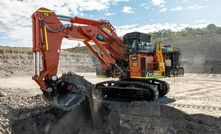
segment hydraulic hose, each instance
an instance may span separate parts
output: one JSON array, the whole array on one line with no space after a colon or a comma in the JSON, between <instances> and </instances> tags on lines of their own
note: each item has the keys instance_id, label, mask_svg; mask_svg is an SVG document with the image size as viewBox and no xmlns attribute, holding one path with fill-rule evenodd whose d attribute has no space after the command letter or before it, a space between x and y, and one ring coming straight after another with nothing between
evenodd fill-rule
<instances>
[{"instance_id":1,"label":"hydraulic hose","mask_svg":"<svg viewBox=\"0 0 221 134\"><path fill-rule=\"evenodd\" d=\"M71 27L71 25L70 24L66 24L64 25L58 29L54 29L49 26L44 20L41 20L41 23L46 27L48 31L55 33L61 32L62 30L66 28Z\"/></svg>"}]
</instances>

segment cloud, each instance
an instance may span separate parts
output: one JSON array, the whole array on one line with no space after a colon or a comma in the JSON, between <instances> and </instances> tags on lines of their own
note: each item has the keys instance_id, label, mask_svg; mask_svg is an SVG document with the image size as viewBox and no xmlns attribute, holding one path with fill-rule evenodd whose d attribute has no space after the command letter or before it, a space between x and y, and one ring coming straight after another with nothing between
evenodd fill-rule
<instances>
[{"instance_id":1,"label":"cloud","mask_svg":"<svg viewBox=\"0 0 221 134\"><path fill-rule=\"evenodd\" d=\"M151 8L149 7L145 7L146 10L149 10Z\"/></svg>"},{"instance_id":2,"label":"cloud","mask_svg":"<svg viewBox=\"0 0 221 134\"><path fill-rule=\"evenodd\" d=\"M31 47L32 45L32 41L31 16L34 11L41 7L46 7L54 11L58 14L61 14L71 16L82 16L84 15L83 11L108 11L108 10L112 4L113 5L119 2L127 1L129 0L77 0L79 1L73 0L62 0L64 1L58 0L24 0L20 1L16 0L1 0L0 3L1 14L0 15L0 39L3 39L10 40L10 44L14 44L17 46L27 46ZM5 43L1 41L0 41L1 43Z\"/></svg>"},{"instance_id":3,"label":"cloud","mask_svg":"<svg viewBox=\"0 0 221 134\"><path fill-rule=\"evenodd\" d=\"M0 18L0 43L4 43L3 40L7 40L8 44L5 45L10 45L28 47L32 47L32 41L31 14L35 11L40 7L46 7L54 11L58 14L61 14L71 16L75 16L84 15L84 11L93 11L104 12L104 16L105 15L109 16L114 14L108 11L111 6L120 2L125 2L129 0L77 0L79 1L73 0L27 0L0 0L0 7L1 11ZM164 28L169 28L178 29L185 26L190 26L192 25L184 24L182 25L163 23L164 24L159 23L155 24L148 24L140 26L139 24L128 25L120 26L116 27L120 33L124 33L128 31L141 31L146 32L156 30L154 31ZM166 11L165 6L166 0L152 0L152 5L160 7L162 12ZM204 8L203 6L195 5L188 7L189 10L194 10ZM75 43L72 41L64 41L64 45L63 43L62 46L66 46L70 45L72 47ZM134 13L134 8L128 7L124 10L127 13ZM199 22L194 23L194 26L200 23L199 27L200 26L207 22L203 22L197 21ZM92 18L97 15L91 15Z\"/></svg>"},{"instance_id":4,"label":"cloud","mask_svg":"<svg viewBox=\"0 0 221 134\"><path fill-rule=\"evenodd\" d=\"M180 6L173 8L170 9L170 11L176 11L189 10L196 10L204 8L204 6L196 5L191 5L193 6L186 7L184 8Z\"/></svg>"},{"instance_id":5,"label":"cloud","mask_svg":"<svg viewBox=\"0 0 221 134\"><path fill-rule=\"evenodd\" d=\"M191 6L187 7L187 9L194 10L196 10L204 8L204 6L196 5Z\"/></svg>"},{"instance_id":6,"label":"cloud","mask_svg":"<svg viewBox=\"0 0 221 134\"><path fill-rule=\"evenodd\" d=\"M127 25L117 26L116 28L118 35L122 36L127 33L136 31L146 33L152 32L165 29L170 29L174 31L179 31L185 28L185 27L200 28L207 26L209 23L206 21L197 21L199 22L195 22L192 24L184 24L168 23L164 23L148 24L143 25L137 24Z\"/></svg>"},{"instance_id":7,"label":"cloud","mask_svg":"<svg viewBox=\"0 0 221 134\"><path fill-rule=\"evenodd\" d=\"M139 4L140 7L142 7L146 6L147 3L143 3Z\"/></svg>"},{"instance_id":8,"label":"cloud","mask_svg":"<svg viewBox=\"0 0 221 134\"><path fill-rule=\"evenodd\" d=\"M166 2L165 0L152 0L152 4L155 6L157 6L164 7Z\"/></svg>"},{"instance_id":9,"label":"cloud","mask_svg":"<svg viewBox=\"0 0 221 134\"><path fill-rule=\"evenodd\" d=\"M169 10L173 11L179 11L183 10L183 7L177 6L179 7L176 7Z\"/></svg>"},{"instance_id":10,"label":"cloud","mask_svg":"<svg viewBox=\"0 0 221 134\"><path fill-rule=\"evenodd\" d=\"M208 2L210 0L199 0L203 2Z\"/></svg>"},{"instance_id":11,"label":"cloud","mask_svg":"<svg viewBox=\"0 0 221 134\"><path fill-rule=\"evenodd\" d=\"M187 0L182 0L182 3L187 3L189 1Z\"/></svg>"},{"instance_id":12,"label":"cloud","mask_svg":"<svg viewBox=\"0 0 221 134\"><path fill-rule=\"evenodd\" d=\"M134 13L134 9L132 7L124 6L122 10L122 12L130 14L128 13Z\"/></svg>"},{"instance_id":13,"label":"cloud","mask_svg":"<svg viewBox=\"0 0 221 134\"><path fill-rule=\"evenodd\" d=\"M143 3L139 4L139 7L141 7L145 9L145 10L149 10L151 8L146 4L148 3Z\"/></svg>"},{"instance_id":14,"label":"cloud","mask_svg":"<svg viewBox=\"0 0 221 134\"><path fill-rule=\"evenodd\" d=\"M115 13L108 12L104 14L106 15L104 16L111 16L115 15Z\"/></svg>"},{"instance_id":15,"label":"cloud","mask_svg":"<svg viewBox=\"0 0 221 134\"><path fill-rule=\"evenodd\" d=\"M195 20L194 23L198 24L203 23L207 23L208 24L212 23L211 19L209 22L207 19L198 19L200 20Z\"/></svg>"},{"instance_id":16,"label":"cloud","mask_svg":"<svg viewBox=\"0 0 221 134\"><path fill-rule=\"evenodd\" d=\"M163 8L159 11L162 12L166 12L167 10L167 8Z\"/></svg>"}]
</instances>

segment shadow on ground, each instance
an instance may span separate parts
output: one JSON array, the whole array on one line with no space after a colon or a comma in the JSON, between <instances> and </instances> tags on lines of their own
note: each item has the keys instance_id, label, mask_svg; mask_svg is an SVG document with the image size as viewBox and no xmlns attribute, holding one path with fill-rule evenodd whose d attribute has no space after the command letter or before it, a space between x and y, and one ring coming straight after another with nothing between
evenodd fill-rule
<instances>
[{"instance_id":1,"label":"shadow on ground","mask_svg":"<svg viewBox=\"0 0 221 134\"><path fill-rule=\"evenodd\" d=\"M165 97L161 97L156 100L156 103L164 104L168 104L176 101L175 99L167 97L168 96L163 96Z\"/></svg>"}]
</instances>

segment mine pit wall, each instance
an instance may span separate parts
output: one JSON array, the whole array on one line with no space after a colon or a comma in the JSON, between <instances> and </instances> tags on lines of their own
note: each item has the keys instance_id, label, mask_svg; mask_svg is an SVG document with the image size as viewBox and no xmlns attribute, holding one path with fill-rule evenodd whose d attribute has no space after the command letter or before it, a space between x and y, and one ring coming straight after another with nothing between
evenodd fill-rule
<instances>
[{"instance_id":1,"label":"mine pit wall","mask_svg":"<svg viewBox=\"0 0 221 134\"><path fill-rule=\"evenodd\" d=\"M86 53L74 53L70 52L62 51L60 58L59 69L58 73L63 73L71 71L74 72L95 72L95 68L94 63L91 56Z\"/></svg>"},{"instance_id":2,"label":"mine pit wall","mask_svg":"<svg viewBox=\"0 0 221 134\"><path fill-rule=\"evenodd\" d=\"M182 55L183 64L185 69L185 73L221 73L221 34L215 34L211 35L205 35L185 37L181 38L169 39L162 40L164 44L167 45L171 44L173 47L177 47L181 49ZM22 76L26 75L29 76L33 75L33 55L30 48L3 47L0 47L0 77L18 76ZM86 47L79 47L81 48L62 50L60 58L59 70L58 73L62 73L70 71L75 72L95 72L95 67L96 61L89 51L87 51Z\"/></svg>"},{"instance_id":3,"label":"mine pit wall","mask_svg":"<svg viewBox=\"0 0 221 134\"><path fill-rule=\"evenodd\" d=\"M25 75L29 76L33 75L33 53L31 52L31 48L25 48L5 47L0 47L0 77L19 76L25 76ZM61 53L58 73L62 73L70 71L75 72L94 72L95 70L94 63L92 59L88 54L84 53L73 53L63 50Z\"/></svg>"},{"instance_id":4,"label":"mine pit wall","mask_svg":"<svg viewBox=\"0 0 221 134\"><path fill-rule=\"evenodd\" d=\"M215 34L211 35L204 35L185 37L184 38L168 39L164 40L163 43L167 45L170 44L175 47L177 47L181 49L183 63L185 70L186 73L210 73L214 74L217 73L221 73L221 34Z\"/></svg>"}]
</instances>

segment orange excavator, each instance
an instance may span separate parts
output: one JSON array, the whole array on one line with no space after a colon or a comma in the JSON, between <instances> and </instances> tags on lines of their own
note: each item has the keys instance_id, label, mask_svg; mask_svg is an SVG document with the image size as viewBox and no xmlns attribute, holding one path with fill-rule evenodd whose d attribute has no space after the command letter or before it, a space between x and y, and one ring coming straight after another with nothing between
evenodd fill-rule
<instances>
[{"instance_id":1,"label":"orange excavator","mask_svg":"<svg viewBox=\"0 0 221 134\"><path fill-rule=\"evenodd\" d=\"M121 101L125 102L136 101L152 101L167 94L170 88L168 84L164 81L157 79L158 78L176 76L182 76L184 73L180 58L181 53L180 53L179 49L168 46L164 46L160 41L153 44L150 41L151 36L148 34L137 32L128 33L121 37L118 36L113 26L107 20L94 20L85 18L57 15L51 10L45 8L41 8L32 14L33 40L33 46L35 74L33 78L40 87L44 94L45 98L50 98L49 101L56 103L57 106L65 110L74 108L82 102L85 96L83 87L85 86L79 83L79 81L71 81L67 79L58 78L57 73L62 40L63 39L82 41L90 52L96 57L100 64L99 68L97 70L97 75L101 75L107 77L117 77L120 79L116 81L106 81L95 84L92 90L93 91L99 92L100 99L104 102Z\"/></svg>"}]
</instances>

